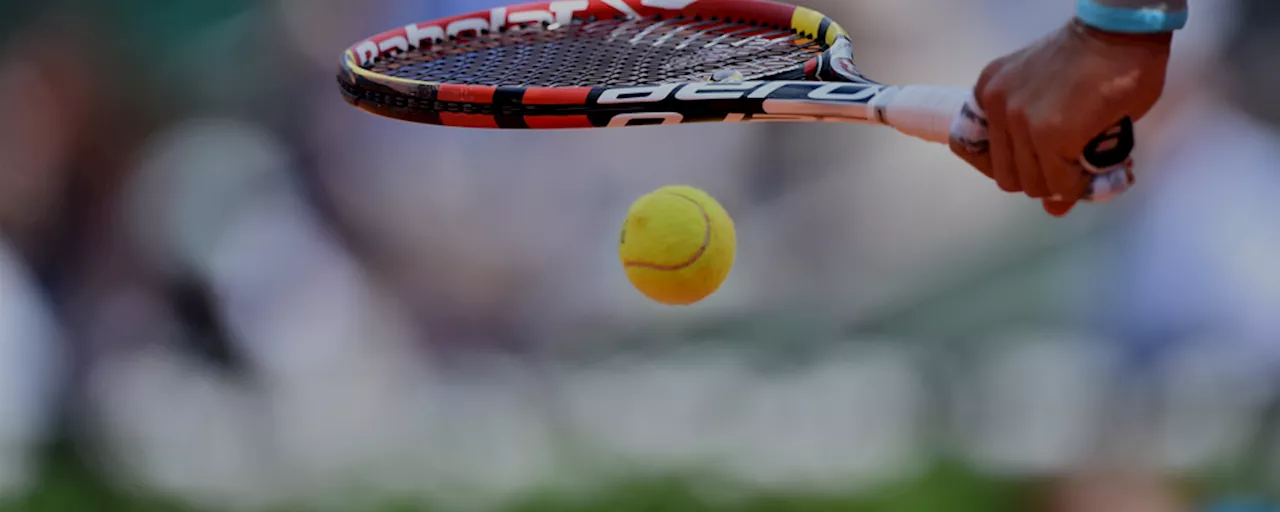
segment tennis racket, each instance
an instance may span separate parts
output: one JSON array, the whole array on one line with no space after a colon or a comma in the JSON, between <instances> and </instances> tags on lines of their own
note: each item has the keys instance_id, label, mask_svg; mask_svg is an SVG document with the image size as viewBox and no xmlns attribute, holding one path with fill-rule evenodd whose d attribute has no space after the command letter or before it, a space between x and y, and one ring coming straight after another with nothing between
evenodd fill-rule
<instances>
[{"instance_id":1,"label":"tennis racket","mask_svg":"<svg viewBox=\"0 0 1280 512\"><path fill-rule=\"evenodd\" d=\"M839 24L812 9L765 0L564 0L511 6L400 27L354 44L341 57L338 79L344 99L362 110L399 120L444 126L499 129L558 129L626 127L711 122L844 122L886 125L923 140L947 144L953 137L971 152L987 150L987 121L967 88L918 85L890 86L867 79L854 64L852 42ZM1111 198L1132 185L1133 125L1127 118L1082 149L1081 172L1091 174L1091 187L1084 199L1096 202Z\"/></svg>"}]
</instances>

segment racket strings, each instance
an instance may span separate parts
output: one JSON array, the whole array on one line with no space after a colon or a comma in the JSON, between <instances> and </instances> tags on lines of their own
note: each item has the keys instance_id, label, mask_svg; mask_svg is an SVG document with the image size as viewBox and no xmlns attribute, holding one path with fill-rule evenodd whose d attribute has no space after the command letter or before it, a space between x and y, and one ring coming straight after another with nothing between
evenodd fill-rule
<instances>
[{"instance_id":1,"label":"racket strings","mask_svg":"<svg viewBox=\"0 0 1280 512\"><path fill-rule=\"evenodd\" d=\"M740 72L747 80L764 78L792 71L826 49L823 45L778 27L763 26L743 21L673 18L578 20L567 26L552 28L540 25L514 27L506 31L463 40L443 42L379 59L369 67L374 72L412 80L466 84L558 87L644 85L660 83L710 80L717 71L728 69Z\"/></svg>"}]
</instances>

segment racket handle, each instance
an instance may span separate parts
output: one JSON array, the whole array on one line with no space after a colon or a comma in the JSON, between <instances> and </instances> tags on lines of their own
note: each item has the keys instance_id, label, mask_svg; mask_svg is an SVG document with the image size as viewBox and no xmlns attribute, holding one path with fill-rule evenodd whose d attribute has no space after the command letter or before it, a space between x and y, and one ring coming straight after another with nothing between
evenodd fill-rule
<instances>
[{"instance_id":1,"label":"racket handle","mask_svg":"<svg viewBox=\"0 0 1280 512\"><path fill-rule=\"evenodd\" d=\"M985 114L973 99L969 88L915 85L894 87L891 93L885 95L884 104L873 105L882 110L885 122L902 133L935 143L949 144L953 139L972 152L983 152L988 150L988 129ZM1115 126L1097 137L1085 148L1080 159L1081 170L1091 176L1091 184L1083 199L1092 202L1103 202L1121 194L1134 184L1132 152L1136 144L1132 120L1126 117Z\"/></svg>"},{"instance_id":2,"label":"racket handle","mask_svg":"<svg viewBox=\"0 0 1280 512\"><path fill-rule=\"evenodd\" d=\"M886 95L887 103L879 107L883 109L883 116L888 125L905 134L935 143L948 144L951 138L953 124L971 95L971 91L965 88L936 86L912 85L892 88L892 94Z\"/></svg>"}]
</instances>

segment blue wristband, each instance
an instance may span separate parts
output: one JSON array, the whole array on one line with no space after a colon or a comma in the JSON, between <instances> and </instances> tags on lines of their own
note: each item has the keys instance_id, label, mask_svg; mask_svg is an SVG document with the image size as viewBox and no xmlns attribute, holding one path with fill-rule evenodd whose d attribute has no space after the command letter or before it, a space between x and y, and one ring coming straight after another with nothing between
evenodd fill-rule
<instances>
[{"instance_id":1,"label":"blue wristband","mask_svg":"<svg viewBox=\"0 0 1280 512\"><path fill-rule=\"evenodd\" d=\"M1087 25L1101 30L1118 33L1143 34L1170 32L1183 28L1188 20L1188 11L1171 12L1158 8L1126 9L1099 4L1092 0L1077 0L1077 17Z\"/></svg>"}]
</instances>

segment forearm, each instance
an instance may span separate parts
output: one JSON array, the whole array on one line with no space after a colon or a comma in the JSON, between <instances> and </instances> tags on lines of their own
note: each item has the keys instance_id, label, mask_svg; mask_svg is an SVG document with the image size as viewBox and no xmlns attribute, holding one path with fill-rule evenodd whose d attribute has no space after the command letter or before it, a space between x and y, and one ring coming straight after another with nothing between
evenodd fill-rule
<instances>
[{"instance_id":1,"label":"forearm","mask_svg":"<svg viewBox=\"0 0 1280 512\"><path fill-rule=\"evenodd\" d=\"M1100 4L1111 7L1130 9L1157 9L1169 12L1174 12L1185 11L1188 7L1188 0L1094 0L1094 2Z\"/></svg>"}]
</instances>

